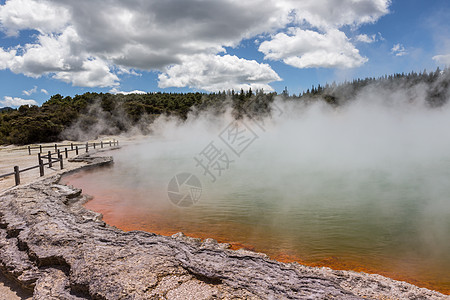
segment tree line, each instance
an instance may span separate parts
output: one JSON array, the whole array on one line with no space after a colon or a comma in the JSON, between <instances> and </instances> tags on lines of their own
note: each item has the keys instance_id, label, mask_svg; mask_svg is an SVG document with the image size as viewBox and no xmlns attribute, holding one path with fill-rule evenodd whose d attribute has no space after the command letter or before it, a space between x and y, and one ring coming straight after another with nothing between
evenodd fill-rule
<instances>
[{"instance_id":1,"label":"tree line","mask_svg":"<svg viewBox=\"0 0 450 300\"><path fill-rule=\"evenodd\" d=\"M313 86L299 95L290 95L287 88L279 95L275 92L267 93L262 90L235 91L231 90L214 93L161 93L133 94L87 93L73 97L57 94L53 96L41 106L33 106L23 105L16 109L10 108L0 108L0 144L26 144L59 141L66 138L71 139L97 138L88 134L117 134L127 131L131 128L137 128L144 133L148 133L151 123L160 115L174 116L182 120L186 119L188 115L208 111L215 114L222 114L230 107L235 118L241 118L246 114L262 116L270 114L271 104L277 96L285 101L324 101L333 106L339 106L354 98L361 91L368 86L385 90L408 89L421 84L425 87L426 99L430 106L434 107L443 105L450 97L450 68L442 70L438 68L432 72L425 71L418 73L414 72L397 74L375 78L356 79L350 82L337 83Z\"/></svg>"}]
</instances>

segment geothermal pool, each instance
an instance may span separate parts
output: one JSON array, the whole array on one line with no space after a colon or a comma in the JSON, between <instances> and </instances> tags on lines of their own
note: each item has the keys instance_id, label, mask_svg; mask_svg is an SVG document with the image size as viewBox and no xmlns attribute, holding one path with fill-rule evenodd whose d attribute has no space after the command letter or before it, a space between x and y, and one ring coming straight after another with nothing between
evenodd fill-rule
<instances>
[{"instance_id":1,"label":"geothermal pool","mask_svg":"<svg viewBox=\"0 0 450 300\"><path fill-rule=\"evenodd\" d=\"M105 222L125 230L142 230L168 235L182 231L187 235L204 238L211 237L223 242L230 242L234 248L245 248L266 253L271 257L283 261L297 261L303 264L376 273L450 294L450 134L444 125L450 122L448 109L430 112L419 109L398 114L382 108L346 110L337 112L315 107L291 117L287 108L283 119L266 122L262 128L247 120L247 125L257 137L237 156L223 141L229 119L219 122L198 118L182 125L166 120L160 125L163 129L139 144L129 146L112 153L115 161L114 166L79 172L63 178L61 182L82 188L83 192L94 197L85 206L103 214ZM168 198L168 185L173 176L182 172L193 173L201 182L202 195L194 206L180 207L173 204ZM227 154L232 162L213 180L199 165L194 158L207 151L211 142Z\"/></svg>"},{"instance_id":2,"label":"geothermal pool","mask_svg":"<svg viewBox=\"0 0 450 300\"><path fill-rule=\"evenodd\" d=\"M83 192L95 196L86 206L90 209L102 213L106 222L125 230L142 230L168 235L181 231L188 235L202 238L211 237L223 242L231 242L234 248L245 248L266 253L273 258L283 261L296 261L310 265L377 273L448 293L450 292L450 215L448 210L441 209L438 194L450 194L450 185L443 183L439 192L430 190L436 182L429 182L430 174L450 181L449 161L426 167L420 166L411 167L411 176L391 181L394 175L376 171L360 174L335 174L319 170L299 171L295 174L286 174L286 181L281 187L268 184L272 179L269 174L261 174L257 168L243 181L230 176L219 182L203 186L203 195L193 207L181 208L172 204L167 197L167 179L171 169L164 170L161 161L154 161L147 170L154 175L147 182L133 182L124 178L130 170L119 154L115 156L115 166L77 173L63 178L62 182L82 188ZM306 182L295 178L309 178Z\"/></svg>"}]
</instances>

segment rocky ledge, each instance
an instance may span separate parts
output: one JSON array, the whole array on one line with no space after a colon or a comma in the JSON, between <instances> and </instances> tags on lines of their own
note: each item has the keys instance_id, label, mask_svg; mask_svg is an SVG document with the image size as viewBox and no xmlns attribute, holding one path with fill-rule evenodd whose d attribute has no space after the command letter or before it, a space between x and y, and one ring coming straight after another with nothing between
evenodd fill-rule
<instances>
[{"instance_id":1,"label":"rocky ledge","mask_svg":"<svg viewBox=\"0 0 450 300\"><path fill-rule=\"evenodd\" d=\"M226 244L220 244L211 239L201 240L187 237L180 233L170 237L139 231L125 232L104 223L101 215L86 209L81 205L88 199L78 189L58 184L60 174L28 185L14 188L0 195L0 269L5 275L19 283L22 288L31 291L34 299L363 299L450 299L439 293L377 275L302 266L296 263L283 263L271 260L263 254L240 250L229 250ZM90 167L111 162L113 158L96 158L82 157L78 160L90 160Z\"/></svg>"}]
</instances>

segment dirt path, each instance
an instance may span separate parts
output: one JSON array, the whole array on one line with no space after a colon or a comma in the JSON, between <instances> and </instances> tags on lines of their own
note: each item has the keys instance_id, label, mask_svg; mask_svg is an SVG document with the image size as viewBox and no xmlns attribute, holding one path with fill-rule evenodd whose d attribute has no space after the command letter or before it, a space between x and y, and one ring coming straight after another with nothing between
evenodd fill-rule
<instances>
[{"instance_id":1,"label":"dirt path","mask_svg":"<svg viewBox=\"0 0 450 300\"><path fill-rule=\"evenodd\" d=\"M19 166L19 169L24 169L38 164L38 160L37 156L38 150L33 150L31 155L28 154L28 150L26 147L9 146L0 148L0 175L13 172L14 166ZM20 173L21 184L25 184L30 183L40 178L39 168ZM14 175L3 178L0 178L0 192L15 186L15 182ZM58 163L54 163L52 168L45 166L44 173L45 171L45 177L51 176L61 171ZM67 170L77 168L81 163L71 163L64 159L64 169ZM68 158L75 156L75 152L71 152Z\"/></svg>"},{"instance_id":2,"label":"dirt path","mask_svg":"<svg viewBox=\"0 0 450 300\"><path fill-rule=\"evenodd\" d=\"M37 154L39 150L33 149L30 156L27 146L18 146L11 145L7 146L0 146L0 175L12 172L15 165L22 169L27 168L38 164ZM15 283L5 277L0 270L0 300L31 299L31 294L21 288ZM64 158L64 169L61 170L58 163L55 163L52 168L45 166L45 174L44 178L50 177L58 173L78 168L86 164L85 162L70 162ZM42 179L38 168L21 173L21 185L31 183ZM0 178L0 192L8 190L15 186L14 174L4 178ZM134 139L115 136L101 138L103 141L118 140L126 144L132 143ZM75 157L75 152L69 152L69 158ZM64 141L57 144L70 144L72 141ZM46 144L39 144L45 146L51 146L55 143L48 143ZM55 148L44 148L46 152ZM85 149L80 150L80 154L85 152ZM39 145L29 145L33 147ZM109 146L105 146L107 149Z\"/></svg>"},{"instance_id":3,"label":"dirt path","mask_svg":"<svg viewBox=\"0 0 450 300\"><path fill-rule=\"evenodd\" d=\"M28 152L28 145L24 146L18 146L10 145L8 146L0 146L0 175L10 173L14 171L14 166L19 166L19 169L23 169L34 166L38 164L38 159L37 155L39 151L38 149L32 149L30 156ZM145 138L144 136L105 136L94 141L98 143L100 140L105 142L114 140L119 141L122 146L135 143ZM21 185L30 183L38 180L40 176L38 168L31 170L27 171L20 174ZM0 192L11 188L15 186L15 182L14 175L3 178L0 178ZM44 172L46 177L52 176L61 171L58 163L54 163L52 168L45 166ZM81 163L72 163L64 159L64 170L70 170L79 167ZM29 145L35 147L40 145L45 146L51 146L48 148L44 148L43 152L46 153L51 149L54 153L54 148L52 146L56 143L49 143L45 144ZM71 143L76 144L81 142L74 141L63 141L56 144L60 145L62 144L67 145ZM75 151L69 152L69 158L75 157ZM79 153L81 154L85 153L85 148L80 147ZM108 149L110 145L105 145L104 149ZM94 140L88 142L93 144Z\"/></svg>"}]
</instances>

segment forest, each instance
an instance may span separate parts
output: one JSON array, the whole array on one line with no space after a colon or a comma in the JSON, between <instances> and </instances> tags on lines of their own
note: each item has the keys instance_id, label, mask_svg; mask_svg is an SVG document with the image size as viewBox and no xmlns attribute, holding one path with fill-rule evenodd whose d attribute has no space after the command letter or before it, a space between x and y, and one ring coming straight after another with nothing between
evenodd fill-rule
<instances>
[{"instance_id":1,"label":"forest","mask_svg":"<svg viewBox=\"0 0 450 300\"><path fill-rule=\"evenodd\" d=\"M425 71L418 73L414 72L397 74L375 78L356 79L350 82L337 83L313 86L299 95L290 95L287 88L280 94L274 92L266 93L261 90L236 91L231 90L214 93L161 93L133 94L87 93L73 97L56 94L40 106L33 106L23 105L16 109L10 108L0 108L0 144L14 144L18 145L47 142L54 142L66 139L78 140L95 139L100 135L111 134L119 134L137 128L141 133L149 134L152 122L161 115L174 116L184 121L190 113L198 113L206 110L216 114L224 113L226 109L231 108L234 117L238 119L246 115L265 115L270 114L271 103L277 98L287 101L303 101L307 103L314 101L323 101L333 106L340 106L353 99L360 92L367 87L371 87L395 92L396 89L408 89L422 84L426 94L426 100L430 107L438 107L444 105L450 97L450 68L442 70L438 68L432 72Z\"/></svg>"}]
</instances>

